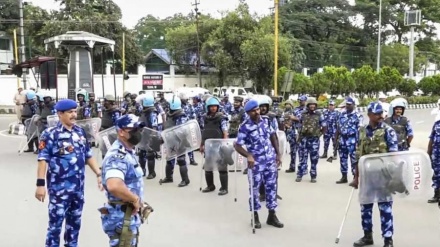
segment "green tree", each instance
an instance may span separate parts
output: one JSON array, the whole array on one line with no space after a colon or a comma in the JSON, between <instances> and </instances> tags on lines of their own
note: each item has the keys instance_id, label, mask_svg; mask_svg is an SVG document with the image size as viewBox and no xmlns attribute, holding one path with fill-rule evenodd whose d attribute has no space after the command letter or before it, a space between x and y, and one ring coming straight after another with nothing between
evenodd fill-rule
<instances>
[{"instance_id":1,"label":"green tree","mask_svg":"<svg viewBox=\"0 0 440 247\"><path fill-rule=\"evenodd\" d=\"M370 66L366 65L365 65L360 68L353 71L352 76L356 86L357 91L360 95L362 99L364 95L368 95L370 97L371 97L376 93L382 91L378 86L378 77L374 70Z\"/></svg>"},{"instance_id":2,"label":"green tree","mask_svg":"<svg viewBox=\"0 0 440 247\"><path fill-rule=\"evenodd\" d=\"M414 91L418 90L417 89L417 84L414 80L406 78L404 79L403 79L401 83L397 86L397 90L403 95L408 97L413 95Z\"/></svg>"},{"instance_id":3,"label":"green tree","mask_svg":"<svg viewBox=\"0 0 440 247\"><path fill-rule=\"evenodd\" d=\"M329 89L329 93L332 95L337 95L344 94L347 92L353 92L355 89L355 85L353 80L351 74L346 67L341 67L327 66L325 67L324 68L323 73L327 79L328 79L330 84Z\"/></svg>"},{"instance_id":4,"label":"green tree","mask_svg":"<svg viewBox=\"0 0 440 247\"><path fill-rule=\"evenodd\" d=\"M313 91L314 87L314 86L311 79L303 74L301 73L295 73L293 76L292 82L291 93L296 94L307 94Z\"/></svg>"},{"instance_id":5,"label":"green tree","mask_svg":"<svg viewBox=\"0 0 440 247\"><path fill-rule=\"evenodd\" d=\"M437 82L435 77L433 76L428 76L430 77L425 77L418 83L418 87L425 95L430 94L435 94L438 90L439 92L439 85Z\"/></svg>"},{"instance_id":6,"label":"green tree","mask_svg":"<svg viewBox=\"0 0 440 247\"><path fill-rule=\"evenodd\" d=\"M402 83L403 79L402 75L399 72L396 68L392 68L387 66L385 66L381 68L381 69L378 76L378 84L382 87L379 89L385 92L388 92L399 87L400 83Z\"/></svg>"},{"instance_id":7,"label":"green tree","mask_svg":"<svg viewBox=\"0 0 440 247\"><path fill-rule=\"evenodd\" d=\"M317 98L322 94L325 93L330 90L331 83L324 73L314 73L311 78L312 86L312 90L309 92Z\"/></svg>"}]
</instances>

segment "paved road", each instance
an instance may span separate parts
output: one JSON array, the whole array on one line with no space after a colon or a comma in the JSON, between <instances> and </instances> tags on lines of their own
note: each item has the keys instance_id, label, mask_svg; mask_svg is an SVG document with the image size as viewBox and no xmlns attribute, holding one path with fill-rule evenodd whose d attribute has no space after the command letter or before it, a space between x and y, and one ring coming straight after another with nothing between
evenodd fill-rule
<instances>
[{"instance_id":1,"label":"paved road","mask_svg":"<svg viewBox=\"0 0 440 247\"><path fill-rule=\"evenodd\" d=\"M222 198L214 194L203 194L199 192L200 167L190 167L191 184L186 188L177 188L179 173L175 174L176 183L159 186L158 179L146 181L145 196L155 209L147 225L142 226L139 246L170 247L191 247L284 246L321 247L333 246L351 189L346 185L336 185L335 181L340 178L338 161L330 164L320 160L318 170L318 183L310 184L307 177L300 183L294 183L295 175L280 173L279 194L284 197L279 203L278 216L285 225L284 229L276 229L265 224L268 211L264 210L259 213L264 227L253 236L250 226L250 215L247 209L247 181L244 175L238 175L236 186L234 182L235 177L231 175L230 194ZM27 247L43 246L47 224L47 203L37 202L33 197L35 185L36 169L36 155L30 154L16 155L21 138L1 135L0 140L1 159L0 167L2 195L0 217L4 221L0 226L0 246ZM430 205L424 201L400 200L395 201L395 246L404 247L438 247L440 242L440 211L436 205ZM86 201L83 217L79 246L86 247L106 246L108 240L102 231L97 208L105 202L104 194L98 191L93 174L89 170L86 183ZM428 137L434 118L429 114L430 110L407 111L408 117L412 120L415 130L414 147L425 149ZM349 212L339 246L349 246L362 235L360 220L360 209L355 195ZM378 211L376 207L374 213L375 246L382 246ZM14 118L2 116L0 120L0 129L5 129ZM234 203L234 188L237 188L238 201ZM285 167L289 163L285 158ZM426 199L433 195L428 194Z\"/></svg>"}]
</instances>

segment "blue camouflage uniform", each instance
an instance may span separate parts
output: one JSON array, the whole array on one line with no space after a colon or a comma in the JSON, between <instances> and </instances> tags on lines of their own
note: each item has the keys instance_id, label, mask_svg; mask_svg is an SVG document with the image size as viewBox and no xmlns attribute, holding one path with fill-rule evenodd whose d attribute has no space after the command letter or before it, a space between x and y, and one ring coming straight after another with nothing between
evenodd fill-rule
<instances>
[{"instance_id":1,"label":"blue camouflage uniform","mask_svg":"<svg viewBox=\"0 0 440 247\"><path fill-rule=\"evenodd\" d=\"M380 129L384 129L385 133L384 136L387 147L388 152L398 152L398 145L397 136L395 131L392 127L380 121L374 130L373 127L368 124L365 127L366 137L371 138L373 137L374 133ZM380 213L382 235L385 239L385 241L393 236L394 229L393 224L393 219L392 208L393 202L389 201L387 202L379 202L378 205ZM361 204L361 212L362 226L364 231L368 232L372 232L373 225L372 216L373 204ZM368 108L368 112L375 114L382 114L383 112L382 106L378 102L374 102L369 104ZM360 147L362 139L357 141L358 148Z\"/></svg>"},{"instance_id":2,"label":"blue camouflage uniform","mask_svg":"<svg viewBox=\"0 0 440 247\"><path fill-rule=\"evenodd\" d=\"M440 121L436 121L433 126L429 138L432 143L431 165L434 173L432 179L433 183L432 186L435 190L439 190L440 188ZM439 198L436 199L439 200Z\"/></svg>"},{"instance_id":3,"label":"blue camouflage uniform","mask_svg":"<svg viewBox=\"0 0 440 247\"><path fill-rule=\"evenodd\" d=\"M302 136L302 131L304 119L307 115L319 114L315 111L312 113L308 112L303 112L300 116L300 121L299 123L301 127L300 132L299 130L300 135L299 140L299 147L298 151L299 155L299 164L297 176L297 182L301 181L301 178L304 176L308 169L307 160L310 154L311 167L310 172L311 178L313 182L317 176L317 165L319 160L319 156L320 136L309 136L311 137ZM321 129L322 128L326 128L327 125L324 118L322 114L319 117L319 125L312 127Z\"/></svg>"},{"instance_id":4,"label":"blue camouflage uniform","mask_svg":"<svg viewBox=\"0 0 440 247\"><path fill-rule=\"evenodd\" d=\"M356 157L356 144L359 139L359 129L363 124L363 117L360 113L355 110L348 112L345 108L340 114L337 123L339 143L340 166L340 170L343 176L346 176L348 172L348 158L350 158L351 164L351 171L354 176ZM347 104L354 104L354 100L350 98L346 99Z\"/></svg>"},{"instance_id":5,"label":"blue camouflage uniform","mask_svg":"<svg viewBox=\"0 0 440 247\"><path fill-rule=\"evenodd\" d=\"M163 129L163 119L162 117L165 113L164 109L162 107L159 103L156 102L154 105L155 106L158 113L158 126L157 130L160 131L164 130Z\"/></svg>"},{"instance_id":6,"label":"blue camouflage uniform","mask_svg":"<svg viewBox=\"0 0 440 247\"><path fill-rule=\"evenodd\" d=\"M204 104L202 102L198 101L197 103L193 105L193 110L200 127L201 130L203 130L203 126L204 122L203 120L203 116L205 112L204 108ZM196 97L195 99L198 100L200 100Z\"/></svg>"},{"instance_id":7,"label":"blue camouflage uniform","mask_svg":"<svg viewBox=\"0 0 440 247\"><path fill-rule=\"evenodd\" d=\"M48 166L46 180L47 178L47 189L49 197L49 222L48 231L46 239L46 246L60 246L60 239L61 229L64 219L66 226L64 236L65 246L71 247L78 246L78 239L81 223L81 219L84 201L85 166L88 159L92 158L92 151L87 140L85 131L81 127L74 125L72 130L68 130L59 122L56 127L52 127L45 130L40 137L38 161L47 161ZM72 101L75 107L76 109L76 103Z\"/></svg>"},{"instance_id":8,"label":"blue camouflage uniform","mask_svg":"<svg viewBox=\"0 0 440 247\"><path fill-rule=\"evenodd\" d=\"M247 151L253 155L255 161L255 165L252 170L253 188L249 190L253 193L255 211L258 211L261 207L259 199L259 191L260 185L264 179L265 184L266 198L266 207L270 210L275 210L277 206L276 194L277 190L277 185L276 181L277 175L276 154L270 140L270 136L276 133L275 129L265 121L262 119L257 123L248 118L242 124L239 129L238 135L236 143L237 145L246 147ZM249 204L251 210L251 201Z\"/></svg>"},{"instance_id":9,"label":"blue camouflage uniform","mask_svg":"<svg viewBox=\"0 0 440 247\"><path fill-rule=\"evenodd\" d=\"M95 118L99 117L99 113L103 112L102 111L102 107L100 103L96 102L89 102L84 108L84 116L86 119L89 118Z\"/></svg>"},{"instance_id":10,"label":"blue camouflage uniform","mask_svg":"<svg viewBox=\"0 0 440 247\"><path fill-rule=\"evenodd\" d=\"M108 201L103 208L98 209L101 213L102 228L109 238L109 246L114 247L118 246L120 241L118 233L123 230L126 210L132 207L129 203L123 201L119 198L109 192L107 186L107 180L111 178L118 178L122 180L129 191L139 197L141 202L144 201L144 193L143 189L144 185L142 177L143 172L137 161L135 151L126 147L121 141L116 140L107 152L103 161L102 168L103 184ZM137 237L141 223L141 219L139 214L127 216L129 217L128 229L133 235L130 246L138 246ZM134 115L127 115L118 119L117 129L141 127L141 123L137 122L136 118L128 117ZM126 117L131 118L127 121L122 120Z\"/></svg>"},{"instance_id":11,"label":"blue camouflage uniform","mask_svg":"<svg viewBox=\"0 0 440 247\"><path fill-rule=\"evenodd\" d=\"M182 104L182 108L188 118L188 120L191 120L196 119L196 115L193 108L191 104L185 103L187 104ZM190 160L190 164L193 165L197 165L194 158L194 152L190 152L189 151L188 156Z\"/></svg>"},{"instance_id":12,"label":"blue camouflage uniform","mask_svg":"<svg viewBox=\"0 0 440 247\"><path fill-rule=\"evenodd\" d=\"M323 137L324 143L324 153L323 157L327 156L328 149L331 139L333 146L333 150L335 157L336 155L336 141L335 136L337 129L337 122L340 113L334 109L333 110L326 109L323 113L324 118L327 124L327 130ZM335 105L335 101L331 101L330 100L329 105Z\"/></svg>"},{"instance_id":13,"label":"blue camouflage uniform","mask_svg":"<svg viewBox=\"0 0 440 247\"><path fill-rule=\"evenodd\" d=\"M155 158L158 156L154 152L140 149L139 152L139 162L143 171L143 176L147 175L146 174L146 164L148 167L148 175L147 179L153 179L156 177L155 168ZM162 116L158 116L158 114L155 110L154 104L151 108L147 106L144 106L145 108L141 114L139 121L144 122L146 127L150 129L157 130L158 130L158 119Z\"/></svg>"},{"instance_id":14,"label":"blue camouflage uniform","mask_svg":"<svg viewBox=\"0 0 440 247\"><path fill-rule=\"evenodd\" d=\"M226 115L230 115L232 111L233 107L231 103L229 101L229 95L226 94L223 101L221 103L222 113L223 111Z\"/></svg>"},{"instance_id":15,"label":"blue camouflage uniform","mask_svg":"<svg viewBox=\"0 0 440 247\"><path fill-rule=\"evenodd\" d=\"M294 172L296 169L296 160L298 149L297 137L297 133L296 124L291 120L285 118L287 118L292 115L295 116L293 109L289 109L291 110L285 110L282 117L283 118L285 130L286 138L289 144L290 148L290 156L291 160L287 172ZM292 123L288 126L284 123L288 122Z\"/></svg>"}]
</instances>

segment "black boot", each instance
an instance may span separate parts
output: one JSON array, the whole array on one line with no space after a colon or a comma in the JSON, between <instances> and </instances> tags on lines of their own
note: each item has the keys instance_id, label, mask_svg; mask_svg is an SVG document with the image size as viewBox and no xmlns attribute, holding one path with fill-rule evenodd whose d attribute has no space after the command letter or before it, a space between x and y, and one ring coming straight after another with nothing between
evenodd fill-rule
<instances>
[{"instance_id":1,"label":"black boot","mask_svg":"<svg viewBox=\"0 0 440 247\"><path fill-rule=\"evenodd\" d=\"M141 159L140 157L139 162L140 166L143 172L143 175L145 178L146 174L146 162L148 162L144 159Z\"/></svg>"},{"instance_id":2,"label":"black boot","mask_svg":"<svg viewBox=\"0 0 440 247\"><path fill-rule=\"evenodd\" d=\"M295 168L290 167L290 168L285 171L287 173L295 173Z\"/></svg>"},{"instance_id":3,"label":"black boot","mask_svg":"<svg viewBox=\"0 0 440 247\"><path fill-rule=\"evenodd\" d=\"M173 166L169 164L167 164L165 168L165 178L160 180L160 183L173 183Z\"/></svg>"},{"instance_id":4,"label":"black boot","mask_svg":"<svg viewBox=\"0 0 440 247\"><path fill-rule=\"evenodd\" d=\"M188 169L186 165L181 165L183 166L179 166L180 170L180 173L182 181L179 183L178 187L184 187L190 184L190 181L188 175Z\"/></svg>"},{"instance_id":5,"label":"black boot","mask_svg":"<svg viewBox=\"0 0 440 247\"><path fill-rule=\"evenodd\" d=\"M382 247L391 247L395 246L393 244L393 240L390 236L389 238L385 238L384 242L384 246Z\"/></svg>"},{"instance_id":6,"label":"black boot","mask_svg":"<svg viewBox=\"0 0 440 247\"><path fill-rule=\"evenodd\" d=\"M215 191L216 187L215 188L214 181L213 172L211 171L205 171L205 178L207 185L207 187L201 191L204 193L206 193L210 192Z\"/></svg>"},{"instance_id":7,"label":"black boot","mask_svg":"<svg viewBox=\"0 0 440 247\"><path fill-rule=\"evenodd\" d=\"M154 179L156 177L155 168L155 160L149 160L147 161L149 173L147 177L147 179Z\"/></svg>"},{"instance_id":8,"label":"black boot","mask_svg":"<svg viewBox=\"0 0 440 247\"><path fill-rule=\"evenodd\" d=\"M199 163L195 162L195 160L190 160L190 165L194 166L198 166L198 164Z\"/></svg>"},{"instance_id":9,"label":"black boot","mask_svg":"<svg viewBox=\"0 0 440 247\"><path fill-rule=\"evenodd\" d=\"M28 144L28 148L29 149L22 151L27 153L28 152L34 152L34 145L32 144L34 144L33 140L30 140Z\"/></svg>"},{"instance_id":10,"label":"black boot","mask_svg":"<svg viewBox=\"0 0 440 247\"><path fill-rule=\"evenodd\" d=\"M228 173L226 172L219 172L220 181L221 187L218 194L220 196L228 194Z\"/></svg>"},{"instance_id":11,"label":"black boot","mask_svg":"<svg viewBox=\"0 0 440 247\"><path fill-rule=\"evenodd\" d=\"M260 229L261 228L261 224L259 218L258 212L256 211L254 211L254 219L255 223L254 221L254 226L256 229Z\"/></svg>"},{"instance_id":12,"label":"black boot","mask_svg":"<svg viewBox=\"0 0 440 247\"><path fill-rule=\"evenodd\" d=\"M336 180L336 184L341 184L348 183L347 175L342 175L341 179L337 181Z\"/></svg>"},{"instance_id":13,"label":"black boot","mask_svg":"<svg viewBox=\"0 0 440 247\"><path fill-rule=\"evenodd\" d=\"M248 168L245 168L245 170L243 172L244 175L247 175L248 173Z\"/></svg>"},{"instance_id":14,"label":"black boot","mask_svg":"<svg viewBox=\"0 0 440 247\"><path fill-rule=\"evenodd\" d=\"M38 138L34 138L33 140L35 148L34 154L38 154L39 152L39 143Z\"/></svg>"},{"instance_id":15,"label":"black boot","mask_svg":"<svg viewBox=\"0 0 440 247\"><path fill-rule=\"evenodd\" d=\"M323 155L318 158L324 159L322 158L327 158L327 156L328 150L324 150L324 151Z\"/></svg>"},{"instance_id":16,"label":"black boot","mask_svg":"<svg viewBox=\"0 0 440 247\"><path fill-rule=\"evenodd\" d=\"M374 243L372 233L371 231L364 231L364 236L358 240L359 241L354 242L353 246L355 247L359 247L373 245Z\"/></svg>"},{"instance_id":17,"label":"black boot","mask_svg":"<svg viewBox=\"0 0 440 247\"><path fill-rule=\"evenodd\" d=\"M435 203L440 202L440 190L438 189L434 189L434 194L433 198L432 198L428 200L428 203Z\"/></svg>"},{"instance_id":18,"label":"black boot","mask_svg":"<svg viewBox=\"0 0 440 247\"><path fill-rule=\"evenodd\" d=\"M281 223L278 219L274 210L269 210L269 213L266 224L271 225L278 228L282 228L284 227L283 223Z\"/></svg>"}]
</instances>

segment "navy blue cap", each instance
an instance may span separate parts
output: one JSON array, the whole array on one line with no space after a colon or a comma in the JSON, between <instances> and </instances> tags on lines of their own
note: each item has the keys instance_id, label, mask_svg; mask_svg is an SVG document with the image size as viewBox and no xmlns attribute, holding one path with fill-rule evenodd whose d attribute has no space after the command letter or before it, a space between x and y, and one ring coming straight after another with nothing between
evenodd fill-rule
<instances>
[{"instance_id":1,"label":"navy blue cap","mask_svg":"<svg viewBox=\"0 0 440 247\"><path fill-rule=\"evenodd\" d=\"M253 110L257 108L259 108L259 102L257 101L258 100L252 99L250 100L246 103L244 108L245 112L248 112Z\"/></svg>"},{"instance_id":2,"label":"navy blue cap","mask_svg":"<svg viewBox=\"0 0 440 247\"><path fill-rule=\"evenodd\" d=\"M346 104L351 104L349 105L355 104L355 102L353 98L349 97L347 97L346 100Z\"/></svg>"},{"instance_id":3,"label":"navy blue cap","mask_svg":"<svg viewBox=\"0 0 440 247\"><path fill-rule=\"evenodd\" d=\"M299 101L307 101L307 96L305 95L303 95L299 97L298 100Z\"/></svg>"},{"instance_id":4,"label":"navy blue cap","mask_svg":"<svg viewBox=\"0 0 440 247\"><path fill-rule=\"evenodd\" d=\"M133 114L129 114L119 117L116 121L116 127L120 129L129 128L141 128L145 126L144 123L139 121L139 117L138 117Z\"/></svg>"},{"instance_id":5,"label":"navy blue cap","mask_svg":"<svg viewBox=\"0 0 440 247\"><path fill-rule=\"evenodd\" d=\"M65 99L57 102L55 106L55 110L59 112L66 111L70 110L78 108L77 107L77 103L73 100L69 99Z\"/></svg>"},{"instance_id":6,"label":"navy blue cap","mask_svg":"<svg viewBox=\"0 0 440 247\"><path fill-rule=\"evenodd\" d=\"M382 105L378 102L371 102L370 104L369 102L368 108L368 112L370 112L374 114L381 114L383 113L383 109Z\"/></svg>"}]
</instances>

